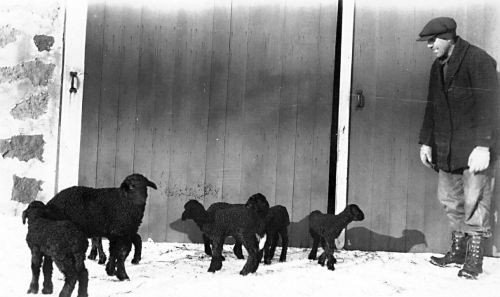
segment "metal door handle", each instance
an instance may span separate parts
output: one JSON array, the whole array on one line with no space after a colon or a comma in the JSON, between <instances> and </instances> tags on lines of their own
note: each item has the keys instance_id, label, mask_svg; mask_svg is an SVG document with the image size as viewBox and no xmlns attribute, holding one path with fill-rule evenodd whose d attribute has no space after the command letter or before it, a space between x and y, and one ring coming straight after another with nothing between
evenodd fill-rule
<instances>
[{"instance_id":1,"label":"metal door handle","mask_svg":"<svg viewBox=\"0 0 500 297\"><path fill-rule=\"evenodd\" d=\"M69 93L75 93L77 92L77 88L74 85L75 78L77 78L77 72L70 72L70 75L72 79L71 80L71 87L69 91L71 92Z\"/></svg>"},{"instance_id":2,"label":"metal door handle","mask_svg":"<svg viewBox=\"0 0 500 297\"><path fill-rule=\"evenodd\" d=\"M364 107L365 103L363 92L362 90L357 90L357 102L356 109L362 109Z\"/></svg>"}]
</instances>

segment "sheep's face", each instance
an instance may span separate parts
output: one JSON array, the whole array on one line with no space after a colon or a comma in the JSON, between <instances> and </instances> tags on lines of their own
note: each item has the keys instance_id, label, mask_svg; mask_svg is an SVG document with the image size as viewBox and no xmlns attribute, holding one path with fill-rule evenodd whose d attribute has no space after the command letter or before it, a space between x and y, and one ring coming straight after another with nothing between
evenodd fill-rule
<instances>
[{"instance_id":1,"label":"sheep's face","mask_svg":"<svg viewBox=\"0 0 500 297\"><path fill-rule=\"evenodd\" d=\"M145 204L148 195L147 191L147 187L150 187L154 189L158 189L157 188L156 184L148 180L147 178L140 174L132 174L127 177L121 184L120 189L128 196L130 196L134 203L139 204Z\"/></svg>"},{"instance_id":2,"label":"sheep's face","mask_svg":"<svg viewBox=\"0 0 500 297\"><path fill-rule=\"evenodd\" d=\"M354 221L363 221L364 219L364 214L360 208L355 204L350 204L349 206L348 204L349 212L352 216Z\"/></svg>"},{"instance_id":3,"label":"sheep's face","mask_svg":"<svg viewBox=\"0 0 500 297\"><path fill-rule=\"evenodd\" d=\"M185 209L182 215L181 219L184 221L188 219L196 219L201 217L204 212L204 207L201 203L196 200L190 200L185 204L184 209Z\"/></svg>"},{"instance_id":4,"label":"sheep's face","mask_svg":"<svg viewBox=\"0 0 500 297\"><path fill-rule=\"evenodd\" d=\"M269 211L269 204L265 196L259 193L258 193L256 194L255 194L250 197L245 205L246 207L251 209L255 211L260 216L258 217L264 218L266 217Z\"/></svg>"}]
</instances>

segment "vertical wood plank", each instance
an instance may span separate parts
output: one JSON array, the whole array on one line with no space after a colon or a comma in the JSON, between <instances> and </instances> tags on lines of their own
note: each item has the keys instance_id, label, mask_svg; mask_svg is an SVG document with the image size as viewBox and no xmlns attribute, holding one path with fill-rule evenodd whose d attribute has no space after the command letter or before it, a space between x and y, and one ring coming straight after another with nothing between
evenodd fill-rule
<instances>
[{"instance_id":1,"label":"vertical wood plank","mask_svg":"<svg viewBox=\"0 0 500 297\"><path fill-rule=\"evenodd\" d=\"M167 229L172 228L167 224L168 202L171 198L168 191L168 184L170 173L171 144L172 140L171 134L173 110L172 111L174 70L174 37L175 14L169 10L168 5L165 4L158 6L159 20L163 20L158 24L158 50L157 57L154 114L153 155L151 173L151 180L155 182L158 188L158 191L150 191L149 212L149 237L156 241L163 242L167 240Z\"/></svg>"},{"instance_id":2,"label":"vertical wood plank","mask_svg":"<svg viewBox=\"0 0 500 297\"><path fill-rule=\"evenodd\" d=\"M214 5L213 1L207 1L202 6L190 12L193 19L190 27L192 42L189 48L189 73L191 85L189 87L190 115L191 120L189 126L188 154L187 171L187 191L190 199L196 198L203 199L208 188L205 184L205 173L207 142L207 131L208 121L211 69L210 65L211 61L212 43L213 17ZM194 224L186 224L185 231L187 235L195 234L199 234L199 227Z\"/></svg>"},{"instance_id":3,"label":"vertical wood plank","mask_svg":"<svg viewBox=\"0 0 500 297\"><path fill-rule=\"evenodd\" d=\"M495 39L497 38L486 38L489 36L498 36L500 32L500 26L498 26L498 21L500 14L500 8L497 2L491 1L486 1L484 8L484 28L488 28L488 31L479 30L479 32L486 32L485 37L484 44L477 44L487 51L497 62L500 61L500 44ZM486 248L487 253L495 257L500 257L500 249L497 248L500 246L500 231L499 222L494 219L500 212L500 203L499 199L493 199L491 210L491 222L495 222L492 229L492 236ZM497 161L490 166L495 166L496 174L494 196L498 198L500 191L500 161ZM500 81L500 67L497 63L497 75ZM496 146L496 151L500 151L500 142Z\"/></svg>"},{"instance_id":4,"label":"vertical wood plank","mask_svg":"<svg viewBox=\"0 0 500 297\"><path fill-rule=\"evenodd\" d=\"M409 4L400 4L396 6L398 12L395 16L395 20L397 25L395 45L395 62L391 70L395 74L392 109L392 119L391 128L394 141L392 152L391 183L391 191L389 195L389 233L390 239L388 245L388 249L392 251L405 252L406 246L406 241L403 236L406 234L406 211L408 203L407 189L408 185L408 169L410 120L410 91L411 77L410 66L413 55L413 46L415 37L408 33L413 31L413 25L412 18L414 11Z\"/></svg>"},{"instance_id":5,"label":"vertical wood plank","mask_svg":"<svg viewBox=\"0 0 500 297\"><path fill-rule=\"evenodd\" d=\"M188 129L190 119L188 90L189 86L188 81L188 40L189 36L188 27L188 14L186 10L178 10L176 17L176 21L174 29L175 39L174 43L175 57L173 91L173 102L172 106L173 110L170 164L170 172L168 184L168 197L167 224L170 225L178 220L179 216L179 210L183 208L184 203L187 202L186 197L183 191L186 189L187 163L188 159L187 152L189 130ZM184 239L184 222L181 222L176 229L172 228L167 229L167 241L172 242L182 242Z\"/></svg>"},{"instance_id":6,"label":"vertical wood plank","mask_svg":"<svg viewBox=\"0 0 500 297\"><path fill-rule=\"evenodd\" d=\"M303 218L296 218L292 217L293 203L296 141L297 121L298 80L299 66L299 58L300 53L297 46L299 38L298 33L300 26L298 21L299 16L298 11L287 5L284 29L282 63L283 68L282 72L279 123L277 163L276 194L276 204L285 206L289 213L292 222L292 226L299 222ZM288 227L291 232L292 227Z\"/></svg>"},{"instance_id":7,"label":"vertical wood plank","mask_svg":"<svg viewBox=\"0 0 500 297\"><path fill-rule=\"evenodd\" d=\"M211 62L209 110L208 121L207 143L205 179L205 193L204 200L206 206L222 201L222 195L224 164L224 151L226 131L226 114L228 95L228 82L231 18L231 0L221 2L217 2L214 8L214 13L212 51L213 53Z\"/></svg>"},{"instance_id":8,"label":"vertical wood plank","mask_svg":"<svg viewBox=\"0 0 500 297\"><path fill-rule=\"evenodd\" d=\"M242 155L242 171L241 194L243 201L246 201L248 197L259 191L259 182L262 171L263 155L261 154L262 150L262 140L260 130L262 106L265 103L263 98L266 94L263 84L264 77L259 74L265 74L262 70L264 66L262 57L266 55L265 39L266 17L265 8L258 4L250 3L249 8L248 44L246 76L245 87L244 110L243 148Z\"/></svg>"},{"instance_id":9,"label":"vertical wood plank","mask_svg":"<svg viewBox=\"0 0 500 297\"><path fill-rule=\"evenodd\" d=\"M115 163L117 131L118 102L119 98L121 61L120 53L122 30L122 16L123 6L118 4L106 10L103 55L107 58L103 60L101 94L101 98L99 108L99 137L97 161L97 172L96 187L110 187L114 186L115 180Z\"/></svg>"},{"instance_id":10,"label":"vertical wood plank","mask_svg":"<svg viewBox=\"0 0 500 297\"><path fill-rule=\"evenodd\" d=\"M335 46L337 23L337 4L326 4L326 3L316 8L320 10L319 20L318 53L316 78L317 80L315 110L315 119L313 151L312 194L311 192L311 210L320 210L327 213L330 161L330 149L336 150L330 147L331 139L331 121L336 119L332 119L333 97L334 66L335 60Z\"/></svg>"},{"instance_id":11,"label":"vertical wood plank","mask_svg":"<svg viewBox=\"0 0 500 297\"><path fill-rule=\"evenodd\" d=\"M258 192L264 194L271 206L276 205L276 181L277 159L279 119L279 112L282 71L282 64L281 57L283 49L283 34L285 14L285 1L276 1L265 7L266 19L266 27L264 31L265 55L261 57L264 64L259 78L262 82L264 92L260 97L264 100L260 102L260 125L259 130L261 145L259 154L262 155L262 162L260 170Z\"/></svg>"},{"instance_id":12,"label":"vertical wood plank","mask_svg":"<svg viewBox=\"0 0 500 297\"><path fill-rule=\"evenodd\" d=\"M86 77L84 81L84 89L82 107L82 125L80 150L79 173L79 185L92 187L96 187L96 172L98 141L99 102L101 97L101 82L102 76L104 37L105 15L105 4L100 2L98 3L93 3L88 7L87 20L85 56L85 71Z\"/></svg>"},{"instance_id":13,"label":"vertical wood plank","mask_svg":"<svg viewBox=\"0 0 500 297\"><path fill-rule=\"evenodd\" d=\"M319 8L305 5L300 8L300 16L299 21L301 25L299 32L299 40L298 49L300 53L299 60L298 103L296 148L294 186L293 205L292 213L293 221L301 220L292 227L293 236L291 241L293 245L302 247L309 246L308 221L303 219L311 212L312 173L313 169L313 145L315 100L316 78L314 74L316 71L318 55L317 47L319 27Z\"/></svg>"},{"instance_id":14,"label":"vertical wood plank","mask_svg":"<svg viewBox=\"0 0 500 297\"><path fill-rule=\"evenodd\" d=\"M153 140L155 105L156 85L158 28L158 10L151 6L143 5L141 9L136 9L138 15L140 15L141 22L139 27L140 32L139 60L137 93L136 104L136 123L133 165L134 172L140 173L151 179ZM146 207L144 218L139 230L139 234L143 237L149 235L149 220L150 207ZM149 194L156 190L150 189Z\"/></svg>"},{"instance_id":15,"label":"vertical wood plank","mask_svg":"<svg viewBox=\"0 0 500 297\"><path fill-rule=\"evenodd\" d=\"M122 11L122 18L123 24L120 38L121 42L120 49L120 81L118 109L117 138L117 147L115 156L116 170L114 185L118 187L126 177L134 172L134 147L136 139L136 105L138 90L138 72L139 64L140 30L141 18L140 7L125 6Z\"/></svg>"},{"instance_id":16,"label":"vertical wood plank","mask_svg":"<svg viewBox=\"0 0 500 297\"><path fill-rule=\"evenodd\" d=\"M412 252L421 252L426 250L427 234L425 233L425 205L426 197L425 186L426 174L434 174L437 179L437 174L423 165L420 160L419 134L423 119L427 98L427 93L430 68L432 60L425 42L417 42L415 41L413 45L413 54L411 69L413 70L412 83L409 87L411 94L411 107L410 119L409 146L408 195L408 201L406 215L406 229L408 230L406 240L406 250ZM428 15L421 13L414 13L414 39L417 39L419 33L427 21Z\"/></svg>"},{"instance_id":17,"label":"vertical wood plank","mask_svg":"<svg viewBox=\"0 0 500 297\"><path fill-rule=\"evenodd\" d=\"M246 89L245 80L246 82L248 28L249 22L249 7L246 1L236 1L232 1L231 14L230 50L229 55L228 97L227 106L224 152L224 172L222 184L222 200L236 203L245 201L241 194L242 168L243 133L245 129L244 124L244 101Z\"/></svg>"},{"instance_id":18,"label":"vertical wood plank","mask_svg":"<svg viewBox=\"0 0 500 297\"><path fill-rule=\"evenodd\" d=\"M377 58L378 66L376 71L377 85L375 115L376 122L375 127L374 157L374 161L378 165L373 168L373 182L372 186L373 196L376 200L372 205L372 226L371 230L375 233L387 235L389 231L389 210L390 200L389 195L391 188L391 169L392 165L391 160L393 152L394 140L391 129L392 120L390 115L392 108L392 101L394 97L394 78L388 74L393 69L394 63L395 50L394 46L396 36L390 31L396 20L396 15L387 8L380 8L379 12L380 24L377 44L379 48L377 52ZM372 234L371 242L373 250L387 250L389 240L387 236L378 236Z\"/></svg>"}]
</instances>

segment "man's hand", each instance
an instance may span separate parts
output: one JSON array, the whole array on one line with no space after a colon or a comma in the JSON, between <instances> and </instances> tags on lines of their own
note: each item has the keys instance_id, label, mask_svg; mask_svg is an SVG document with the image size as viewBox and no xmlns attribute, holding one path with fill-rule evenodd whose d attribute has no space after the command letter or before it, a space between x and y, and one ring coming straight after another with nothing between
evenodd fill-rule
<instances>
[{"instance_id":1,"label":"man's hand","mask_svg":"<svg viewBox=\"0 0 500 297\"><path fill-rule=\"evenodd\" d=\"M489 149L490 148L486 147L477 146L472 152L469 157L468 161L469 171L472 173L479 172L484 170L488 168L490 159L490 154Z\"/></svg>"},{"instance_id":2,"label":"man's hand","mask_svg":"<svg viewBox=\"0 0 500 297\"><path fill-rule=\"evenodd\" d=\"M426 166L430 168L432 168L432 164L431 166L432 160L432 149L431 147L426 145L422 145L420 151L420 156L422 163Z\"/></svg>"}]
</instances>

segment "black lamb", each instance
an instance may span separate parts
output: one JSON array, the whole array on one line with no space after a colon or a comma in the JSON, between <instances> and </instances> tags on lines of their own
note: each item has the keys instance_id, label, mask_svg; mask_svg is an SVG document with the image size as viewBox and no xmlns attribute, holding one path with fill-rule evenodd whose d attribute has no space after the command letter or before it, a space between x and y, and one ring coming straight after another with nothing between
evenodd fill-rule
<instances>
[{"instance_id":1,"label":"black lamb","mask_svg":"<svg viewBox=\"0 0 500 297\"><path fill-rule=\"evenodd\" d=\"M244 205L242 204L232 204L224 202L216 202L209 206L207 210L208 213L212 213L219 210L228 208L233 207L240 207ZM206 254L210 256L212 256L211 242L210 241L209 237L204 233L202 233L202 236L204 244L204 249ZM236 242L234 246L233 251L237 258L240 259L244 259L244 257L242 251L242 244L236 238ZM202 230L202 226L197 223L200 230ZM186 219L183 215L182 220ZM224 260L224 258L222 255L222 259Z\"/></svg>"},{"instance_id":2,"label":"black lamb","mask_svg":"<svg viewBox=\"0 0 500 297\"><path fill-rule=\"evenodd\" d=\"M39 283L40 269L43 262L43 270L44 278L42 294L52 294L53 290L52 275L53 268L52 263L53 261L65 277L65 283L59 295L61 297L70 297L78 280L78 297L84 297L88 296L87 290L88 284L88 272L84 264L85 256L88 245L88 240L86 236L74 222L65 219L64 215L39 201L32 201L22 215L22 220L24 225L28 219L28 232L26 238L27 243L31 251L31 259L32 279L27 294L37 294L39 289Z\"/></svg>"},{"instance_id":3,"label":"black lamb","mask_svg":"<svg viewBox=\"0 0 500 297\"><path fill-rule=\"evenodd\" d=\"M259 203L268 204L267 200L265 196L259 193L258 193L251 196L248 200L246 204L234 204L223 202L216 202L209 206L207 212L211 213L219 210L228 208L233 207L240 207L245 206L253 209L257 211L259 216L261 219L260 223L262 224L266 218L266 208L262 206L263 210L259 210ZM209 237L204 233L202 233L203 240L205 253L210 256L212 255L211 244ZM242 244L236 238L235 243L233 251L238 259L244 259L242 251ZM201 231L201 227L198 223L198 226ZM187 218L182 217L182 221ZM224 258L222 255L222 261Z\"/></svg>"},{"instance_id":4,"label":"black lamb","mask_svg":"<svg viewBox=\"0 0 500 297\"><path fill-rule=\"evenodd\" d=\"M250 207L243 206L231 207L212 212L207 212L201 203L195 200L188 201L184 206L185 210L182 215L182 220L193 219L203 232L209 239L212 244L212 257L210 266L207 272L214 272L222 269L222 247L226 237L232 236L244 246L248 253L248 259L240 274L245 275L255 272L259 265L259 260L258 255L259 249L259 243L265 236L264 230L260 228L262 219L258 214L265 215L269 209L269 204L263 195L257 194L261 196L261 199Z\"/></svg>"},{"instance_id":5,"label":"black lamb","mask_svg":"<svg viewBox=\"0 0 500 297\"><path fill-rule=\"evenodd\" d=\"M259 254L259 259L261 259L263 253L264 255L264 264L270 264L274 256L277 244L281 235L282 245L282 249L279 261L281 262L285 262L287 253L288 245L288 227L290 224L290 220L287 208L281 205L277 205L270 208L267 216L265 222L266 241L264 247L264 254L262 251Z\"/></svg>"},{"instance_id":6,"label":"black lamb","mask_svg":"<svg viewBox=\"0 0 500 297\"><path fill-rule=\"evenodd\" d=\"M125 179L119 188L101 188L97 189L88 187L76 186L63 190L50 200L47 205L55 206L74 222L79 225L88 238L105 237L109 239L109 259L105 269L108 275L116 275L119 280L129 280L124 263L131 249L132 239L138 230L143 218L147 199L147 187L158 189L156 185L141 174L132 174Z\"/></svg>"},{"instance_id":7,"label":"black lamb","mask_svg":"<svg viewBox=\"0 0 500 297\"><path fill-rule=\"evenodd\" d=\"M313 240L313 245L308 258L311 260L316 260L317 251L320 240L324 251L319 257L318 262L321 266L325 266L325 260L328 260L327 267L330 270L335 270L334 264L337 262L333 254L335 247L335 240L341 233L343 229L347 227L347 225L353 221L360 221L364 220L364 214L358 206L354 204L350 204L339 215L325 214L318 210L311 212L309 219L309 232Z\"/></svg>"}]
</instances>

